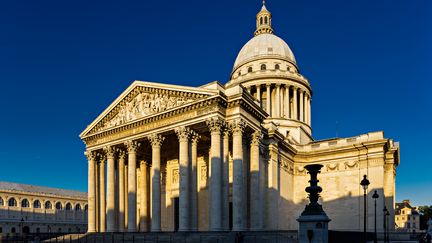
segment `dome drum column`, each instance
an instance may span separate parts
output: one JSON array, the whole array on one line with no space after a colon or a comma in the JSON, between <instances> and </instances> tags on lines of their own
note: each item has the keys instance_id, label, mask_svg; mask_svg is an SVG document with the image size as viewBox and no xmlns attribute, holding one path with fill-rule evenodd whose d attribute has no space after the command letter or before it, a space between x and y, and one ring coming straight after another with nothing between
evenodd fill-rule
<instances>
[{"instance_id":1,"label":"dome drum column","mask_svg":"<svg viewBox=\"0 0 432 243\"><path fill-rule=\"evenodd\" d=\"M286 119L289 119L289 115L290 99L289 92L290 94L289 90L290 92L290 86L288 85L286 85L285 88L285 116Z\"/></svg>"}]
</instances>

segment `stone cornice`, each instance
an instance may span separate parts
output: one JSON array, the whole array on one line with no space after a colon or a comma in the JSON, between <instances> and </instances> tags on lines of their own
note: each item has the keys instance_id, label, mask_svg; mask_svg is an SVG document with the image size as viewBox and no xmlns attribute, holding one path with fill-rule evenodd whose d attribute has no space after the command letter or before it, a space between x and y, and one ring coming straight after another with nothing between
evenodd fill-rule
<instances>
[{"instance_id":1,"label":"stone cornice","mask_svg":"<svg viewBox=\"0 0 432 243\"><path fill-rule=\"evenodd\" d=\"M30 197L28 196L35 197L45 198L56 199L71 200L83 202L87 203L87 198L77 197L72 197L62 196L51 194L42 193L26 192L19 191L13 190L2 190L4 189L0 190L0 196L2 193L19 195L22 197Z\"/></svg>"},{"instance_id":2,"label":"stone cornice","mask_svg":"<svg viewBox=\"0 0 432 243\"><path fill-rule=\"evenodd\" d=\"M268 114L257 104L255 102L254 98L243 90L243 92L239 94L232 96L228 98L228 103L227 107L229 108L239 106L241 107L257 118L261 122L268 117Z\"/></svg>"}]
</instances>

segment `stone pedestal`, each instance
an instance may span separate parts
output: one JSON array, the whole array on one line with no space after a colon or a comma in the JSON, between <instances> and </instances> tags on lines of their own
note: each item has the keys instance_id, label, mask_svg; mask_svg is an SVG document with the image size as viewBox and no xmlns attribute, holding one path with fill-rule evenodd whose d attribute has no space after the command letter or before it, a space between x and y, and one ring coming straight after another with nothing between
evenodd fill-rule
<instances>
[{"instance_id":1,"label":"stone pedestal","mask_svg":"<svg viewBox=\"0 0 432 243\"><path fill-rule=\"evenodd\" d=\"M322 192L322 188L318 186L318 181L317 176L323 166L319 164L306 165L305 168L308 172L310 174L311 178L309 182L310 186L306 187L305 191L309 193L310 202L305 208L301 215L297 220L299 223L298 240L302 243L328 243L328 224L330 220L322 208L322 206L318 203L319 193Z\"/></svg>"},{"instance_id":2,"label":"stone pedestal","mask_svg":"<svg viewBox=\"0 0 432 243\"><path fill-rule=\"evenodd\" d=\"M297 220L299 223L299 227L298 236L299 242L306 243L328 243L328 222L331 220L325 215L301 215Z\"/></svg>"}]
</instances>

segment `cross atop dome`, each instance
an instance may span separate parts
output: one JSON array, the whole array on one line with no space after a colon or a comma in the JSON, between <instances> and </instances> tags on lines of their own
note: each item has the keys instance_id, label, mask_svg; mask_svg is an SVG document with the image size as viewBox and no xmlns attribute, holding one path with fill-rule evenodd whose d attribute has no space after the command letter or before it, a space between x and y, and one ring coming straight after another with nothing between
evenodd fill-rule
<instances>
[{"instance_id":1,"label":"cross atop dome","mask_svg":"<svg viewBox=\"0 0 432 243\"><path fill-rule=\"evenodd\" d=\"M259 13L257 14L256 19L256 26L257 28L254 34L254 36L255 36L266 33L271 34L273 33L272 24L272 17L271 13L267 10L266 5L266 1L264 0L262 2L262 7Z\"/></svg>"}]
</instances>

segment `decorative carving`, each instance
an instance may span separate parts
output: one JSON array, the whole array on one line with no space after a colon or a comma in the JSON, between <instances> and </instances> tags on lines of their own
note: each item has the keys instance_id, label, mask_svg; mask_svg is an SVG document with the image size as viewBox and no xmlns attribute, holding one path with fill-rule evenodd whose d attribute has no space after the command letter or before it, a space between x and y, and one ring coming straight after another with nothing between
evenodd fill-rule
<instances>
[{"instance_id":1,"label":"decorative carving","mask_svg":"<svg viewBox=\"0 0 432 243\"><path fill-rule=\"evenodd\" d=\"M125 142L125 146L127 147L128 153L136 153L137 151L138 146L139 146L138 142L130 140Z\"/></svg>"},{"instance_id":2,"label":"decorative carving","mask_svg":"<svg viewBox=\"0 0 432 243\"><path fill-rule=\"evenodd\" d=\"M133 120L160 112L162 112L181 105L195 101L197 99L194 97L172 96L172 95L156 93L141 92L133 98L133 99L120 105L119 109L117 114L103 125L102 130L105 129L120 125Z\"/></svg>"},{"instance_id":3,"label":"decorative carving","mask_svg":"<svg viewBox=\"0 0 432 243\"><path fill-rule=\"evenodd\" d=\"M241 134L243 133L245 129L247 124L246 123L243 119L238 119L231 121L229 125L234 134Z\"/></svg>"},{"instance_id":4,"label":"decorative carving","mask_svg":"<svg viewBox=\"0 0 432 243\"><path fill-rule=\"evenodd\" d=\"M203 183L204 182L207 180L207 168L206 166L202 166L201 168L200 179Z\"/></svg>"},{"instance_id":5,"label":"decorative carving","mask_svg":"<svg viewBox=\"0 0 432 243\"><path fill-rule=\"evenodd\" d=\"M218 117L213 117L207 120L206 119L206 123L211 133L218 132L216 133L220 133L225 125L225 121L222 119Z\"/></svg>"},{"instance_id":6,"label":"decorative carving","mask_svg":"<svg viewBox=\"0 0 432 243\"><path fill-rule=\"evenodd\" d=\"M150 142L153 148L154 147L161 147L163 142L165 139L166 138L162 136L157 134L151 134L153 135L149 135L147 138Z\"/></svg>"},{"instance_id":7,"label":"decorative carving","mask_svg":"<svg viewBox=\"0 0 432 243\"><path fill-rule=\"evenodd\" d=\"M344 163L345 167L345 169L352 168L353 168L357 167L358 163L358 161L348 161Z\"/></svg>"},{"instance_id":8,"label":"decorative carving","mask_svg":"<svg viewBox=\"0 0 432 243\"><path fill-rule=\"evenodd\" d=\"M114 147L112 146L105 146L103 150L108 159L111 159L115 157L115 152L116 152Z\"/></svg>"},{"instance_id":9,"label":"decorative carving","mask_svg":"<svg viewBox=\"0 0 432 243\"><path fill-rule=\"evenodd\" d=\"M251 138L251 145L259 145L261 140L263 136L261 132L262 131L254 131L256 132L252 133Z\"/></svg>"},{"instance_id":10,"label":"decorative carving","mask_svg":"<svg viewBox=\"0 0 432 243\"><path fill-rule=\"evenodd\" d=\"M175 132L177 135L179 140L182 141L186 140L186 141L190 138L192 131L190 128L186 127L180 127L176 129L175 128Z\"/></svg>"},{"instance_id":11,"label":"decorative carving","mask_svg":"<svg viewBox=\"0 0 432 243\"><path fill-rule=\"evenodd\" d=\"M179 184L179 171L178 169L174 169L172 172L172 184Z\"/></svg>"},{"instance_id":12,"label":"decorative carving","mask_svg":"<svg viewBox=\"0 0 432 243\"><path fill-rule=\"evenodd\" d=\"M297 173L302 175L305 174L306 174L306 170L305 170L304 166L296 166L296 171Z\"/></svg>"},{"instance_id":13,"label":"decorative carving","mask_svg":"<svg viewBox=\"0 0 432 243\"><path fill-rule=\"evenodd\" d=\"M336 164L326 164L327 171L330 171L339 170L339 163L334 163Z\"/></svg>"},{"instance_id":14,"label":"decorative carving","mask_svg":"<svg viewBox=\"0 0 432 243\"><path fill-rule=\"evenodd\" d=\"M197 145L199 140L201 137L197 132L193 131L191 131L191 138L190 136L192 144Z\"/></svg>"},{"instance_id":15,"label":"decorative carving","mask_svg":"<svg viewBox=\"0 0 432 243\"><path fill-rule=\"evenodd\" d=\"M98 154L93 151L85 151L84 154L87 158L89 162L90 161L95 161L97 156L97 155Z\"/></svg>"},{"instance_id":16,"label":"decorative carving","mask_svg":"<svg viewBox=\"0 0 432 243\"><path fill-rule=\"evenodd\" d=\"M118 155L119 159L120 159L124 160L126 157L126 151L122 150L123 149L118 149Z\"/></svg>"}]
</instances>

